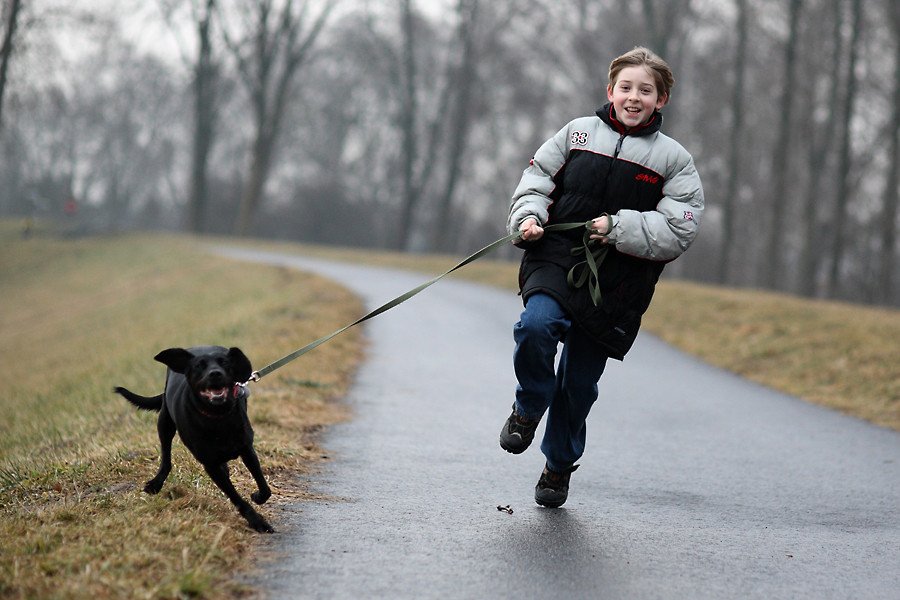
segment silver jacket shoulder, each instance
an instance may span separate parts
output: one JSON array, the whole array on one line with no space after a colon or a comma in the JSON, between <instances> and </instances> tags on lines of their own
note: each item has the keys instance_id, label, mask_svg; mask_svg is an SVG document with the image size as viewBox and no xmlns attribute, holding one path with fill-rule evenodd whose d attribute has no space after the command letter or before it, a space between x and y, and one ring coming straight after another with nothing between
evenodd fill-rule
<instances>
[{"instance_id":1,"label":"silver jacket shoulder","mask_svg":"<svg viewBox=\"0 0 900 600\"><path fill-rule=\"evenodd\" d=\"M590 131L588 148L579 145L579 149L584 149L640 164L663 177L662 197L654 210L642 211L623 209L613 215L613 229L608 236L618 251L646 259L667 261L676 258L688 248L695 239L704 209L704 196L701 181L692 157L677 141L659 132L646 136L624 136L617 155L616 148L621 136L597 117L581 117L570 122L542 145L524 172L510 202L507 226L510 233L515 232L526 218L534 216L542 225L548 222L552 194L556 187L554 176L562 169L573 146L573 134Z\"/></svg>"}]
</instances>

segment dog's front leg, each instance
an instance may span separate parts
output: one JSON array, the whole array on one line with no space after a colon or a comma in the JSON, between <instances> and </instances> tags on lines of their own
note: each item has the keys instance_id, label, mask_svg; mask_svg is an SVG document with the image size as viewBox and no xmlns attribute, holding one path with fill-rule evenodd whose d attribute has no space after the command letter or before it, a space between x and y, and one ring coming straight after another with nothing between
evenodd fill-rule
<instances>
[{"instance_id":1,"label":"dog's front leg","mask_svg":"<svg viewBox=\"0 0 900 600\"><path fill-rule=\"evenodd\" d=\"M157 427L160 443L160 466L157 475L145 484L144 491L150 494L157 494L160 490L163 484L171 470L171 451L172 441L176 432L176 426L164 405L161 410L158 418Z\"/></svg>"},{"instance_id":2,"label":"dog's front leg","mask_svg":"<svg viewBox=\"0 0 900 600\"><path fill-rule=\"evenodd\" d=\"M207 472L216 485L221 489L236 507L241 515L246 519L251 528L259 532L270 533L275 531L268 522L260 515L259 515L249 503L241 497L232 484L228 470L227 462L219 465L203 465Z\"/></svg>"},{"instance_id":3,"label":"dog's front leg","mask_svg":"<svg viewBox=\"0 0 900 600\"><path fill-rule=\"evenodd\" d=\"M259 462L258 457L253 447L249 446L246 450L241 453L242 460L256 482L258 487L258 491L251 494L251 499L258 504L262 504L266 502L271 495L271 491L266 481Z\"/></svg>"}]
</instances>

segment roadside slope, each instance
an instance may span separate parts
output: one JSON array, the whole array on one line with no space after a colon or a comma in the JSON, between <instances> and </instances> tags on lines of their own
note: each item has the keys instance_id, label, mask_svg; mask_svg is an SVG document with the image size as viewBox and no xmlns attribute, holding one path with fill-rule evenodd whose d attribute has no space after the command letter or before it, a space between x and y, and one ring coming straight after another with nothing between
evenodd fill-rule
<instances>
[{"instance_id":1,"label":"roadside slope","mask_svg":"<svg viewBox=\"0 0 900 600\"><path fill-rule=\"evenodd\" d=\"M245 560L258 539L179 441L174 444L173 471L158 497L144 494L141 486L157 471L159 446L154 414L139 412L111 390L121 384L143 394L157 394L164 386L165 368L152 359L162 348L210 343L241 347L258 367L360 316L359 300L346 290L322 278L292 270L261 266L249 268L201 252L195 240L170 235L61 239L47 233L24 240L15 228L0 228L0 356L8 382L0 399L0 598L52 598L233 597L237 592L231 575L253 566ZM313 494L298 479L322 461L325 454L318 444L319 431L347 417L346 409L332 399L343 397L362 354L359 332L351 331L289 369L253 387L248 409L256 432L256 449L275 495L259 510L277 523L279 510ZM238 460L231 469L237 487L245 497L254 489L252 480Z\"/></svg>"}]
</instances>

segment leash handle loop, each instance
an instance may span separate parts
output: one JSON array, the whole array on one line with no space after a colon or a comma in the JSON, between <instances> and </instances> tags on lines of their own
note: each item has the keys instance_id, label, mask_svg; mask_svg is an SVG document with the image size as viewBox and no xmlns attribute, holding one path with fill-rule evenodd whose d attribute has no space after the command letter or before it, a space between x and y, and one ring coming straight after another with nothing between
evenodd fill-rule
<instances>
[{"instance_id":1,"label":"leash handle loop","mask_svg":"<svg viewBox=\"0 0 900 600\"><path fill-rule=\"evenodd\" d=\"M599 268L608 253L608 244L599 244L597 240L591 239L592 231L592 221L585 223L586 227L582 240L582 245L575 247L570 251L573 256L584 254L585 259L575 264L567 274L567 281L570 286L580 288L587 283L590 296L594 305L598 307L602 305L602 296L599 284ZM610 217L607 213L600 215Z\"/></svg>"}]
</instances>

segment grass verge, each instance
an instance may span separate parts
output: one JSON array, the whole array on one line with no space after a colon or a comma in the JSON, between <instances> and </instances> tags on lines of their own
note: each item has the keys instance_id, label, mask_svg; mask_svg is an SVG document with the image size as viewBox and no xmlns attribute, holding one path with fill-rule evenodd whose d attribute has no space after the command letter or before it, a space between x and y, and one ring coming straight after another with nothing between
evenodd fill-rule
<instances>
[{"instance_id":1,"label":"grass verge","mask_svg":"<svg viewBox=\"0 0 900 600\"><path fill-rule=\"evenodd\" d=\"M770 292L731 289L718 286L692 284L679 281L666 281L660 288L659 293L645 319L646 328L670 343L713 364L762 384L885 427L900 431L900 330L900 311L896 310L798 298Z\"/></svg>"},{"instance_id":2,"label":"grass verge","mask_svg":"<svg viewBox=\"0 0 900 600\"><path fill-rule=\"evenodd\" d=\"M154 414L140 413L110 390L119 384L148 395L162 391L166 368L151 359L162 348L203 344L239 345L258 367L346 324L362 314L358 300L346 291L320 278L287 269L243 266L198 253L198 245L187 238L131 236L69 241L43 235L25 241L12 227L0 225L0 332L0 363L6 365L7 388L0 405L0 598L234 598L244 592L233 576L258 538L176 438L173 453L174 469L158 497L142 493L143 483L155 474L159 459ZM260 510L277 528L279 507L309 495L296 476L313 468L325 455L315 442L319 429L346 417L346 410L331 400L344 394L361 354L358 332L352 330L253 386L248 410L256 431L256 447L274 495ZM236 486L245 498L256 487L239 460L231 466Z\"/></svg>"}]
</instances>

